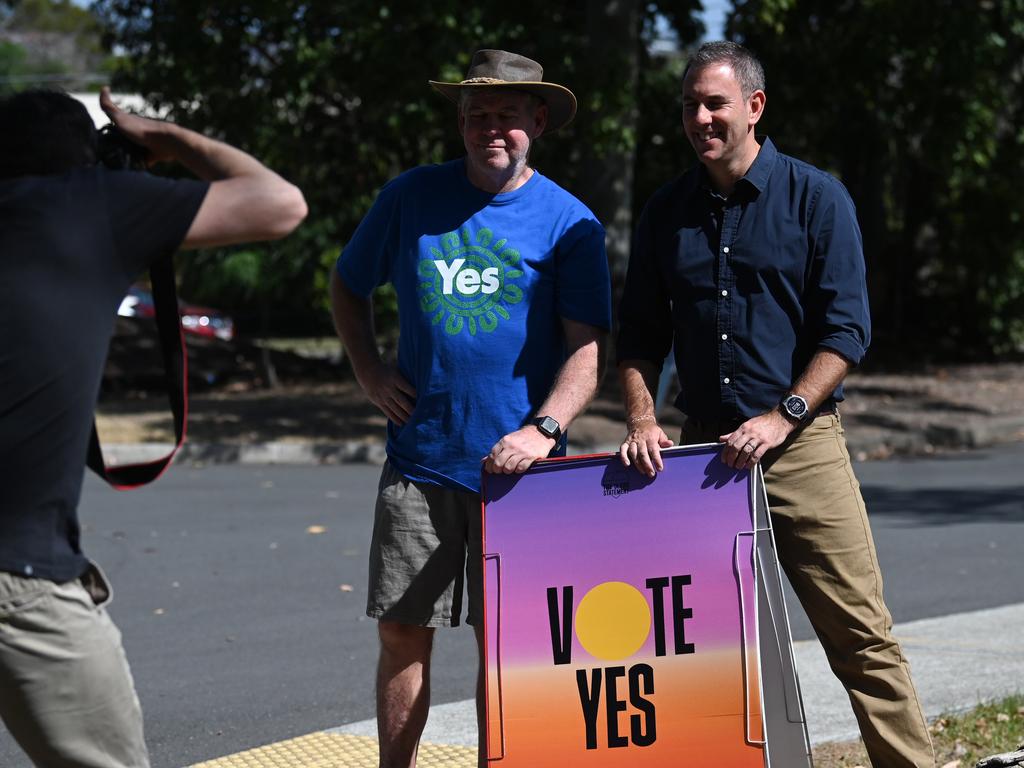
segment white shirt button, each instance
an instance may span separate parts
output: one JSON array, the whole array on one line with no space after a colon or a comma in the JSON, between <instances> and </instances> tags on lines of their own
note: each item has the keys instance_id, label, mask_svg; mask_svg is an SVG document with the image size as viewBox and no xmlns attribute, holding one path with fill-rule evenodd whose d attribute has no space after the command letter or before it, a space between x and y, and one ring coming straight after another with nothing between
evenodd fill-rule
<instances>
[{"instance_id":1,"label":"white shirt button","mask_svg":"<svg viewBox=\"0 0 1024 768\"><path fill-rule=\"evenodd\" d=\"M721 338L723 341L728 339L728 335L723 333L721 336Z\"/></svg>"},{"instance_id":2,"label":"white shirt button","mask_svg":"<svg viewBox=\"0 0 1024 768\"><path fill-rule=\"evenodd\" d=\"M727 290L723 290L722 289L721 294L723 297L728 296L728 292Z\"/></svg>"},{"instance_id":3,"label":"white shirt button","mask_svg":"<svg viewBox=\"0 0 1024 768\"><path fill-rule=\"evenodd\" d=\"M723 383L728 384L729 384L731 380L730 379L729 377L725 377L724 379L723 377Z\"/></svg>"},{"instance_id":4,"label":"white shirt button","mask_svg":"<svg viewBox=\"0 0 1024 768\"><path fill-rule=\"evenodd\" d=\"M723 253L725 253L727 253L726 254L730 252L730 248L727 246L723 247Z\"/></svg>"}]
</instances>

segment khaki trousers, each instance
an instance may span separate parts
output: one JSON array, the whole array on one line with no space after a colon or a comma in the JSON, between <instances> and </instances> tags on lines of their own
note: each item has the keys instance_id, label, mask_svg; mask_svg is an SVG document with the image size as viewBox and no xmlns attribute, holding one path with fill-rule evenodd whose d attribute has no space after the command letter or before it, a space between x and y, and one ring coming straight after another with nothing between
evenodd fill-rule
<instances>
[{"instance_id":1,"label":"khaki trousers","mask_svg":"<svg viewBox=\"0 0 1024 768\"><path fill-rule=\"evenodd\" d=\"M142 714L118 632L103 606L109 599L111 590L95 565L81 579L62 584L0 572L0 718L29 758L41 768L149 768L149 759L143 736Z\"/></svg>"},{"instance_id":2,"label":"khaki trousers","mask_svg":"<svg viewBox=\"0 0 1024 768\"><path fill-rule=\"evenodd\" d=\"M933 768L935 764L930 734L901 648L891 633L892 619L883 599L881 574L859 484L854 474L838 414L820 415L761 460L779 560L821 641L832 670L847 689L873 768ZM683 428L681 443L715 442L731 429L689 420Z\"/></svg>"}]
</instances>

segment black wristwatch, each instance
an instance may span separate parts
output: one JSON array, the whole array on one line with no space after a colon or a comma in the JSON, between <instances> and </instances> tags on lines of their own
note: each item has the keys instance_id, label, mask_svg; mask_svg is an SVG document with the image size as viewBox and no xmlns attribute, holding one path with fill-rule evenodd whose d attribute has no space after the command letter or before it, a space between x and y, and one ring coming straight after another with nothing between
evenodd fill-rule
<instances>
[{"instance_id":1,"label":"black wristwatch","mask_svg":"<svg viewBox=\"0 0 1024 768\"><path fill-rule=\"evenodd\" d=\"M532 423L536 426L539 432L546 437L555 440L556 444L560 440L562 432L561 427L557 420L549 416L540 416L533 419Z\"/></svg>"},{"instance_id":2,"label":"black wristwatch","mask_svg":"<svg viewBox=\"0 0 1024 768\"><path fill-rule=\"evenodd\" d=\"M799 424L805 422L809 416L809 409L807 401L801 396L794 394L789 394L782 399L779 405L780 409L785 416Z\"/></svg>"}]
</instances>

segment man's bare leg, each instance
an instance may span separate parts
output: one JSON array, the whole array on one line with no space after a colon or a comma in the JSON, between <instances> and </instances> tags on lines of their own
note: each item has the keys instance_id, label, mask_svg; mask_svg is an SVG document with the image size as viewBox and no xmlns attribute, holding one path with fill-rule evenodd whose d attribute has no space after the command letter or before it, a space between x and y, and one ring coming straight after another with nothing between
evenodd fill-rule
<instances>
[{"instance_id":1,"label":"man's bare leg","mask_svg":"<svg viewBox=\"0 0 1024 768\"><path fill-rule=\"evenodd\" d=\"M434 628L380 621L378 627L381 646L377 678L377 719L380 750L379 768L415 768L419 741L429 713L430 691L430 662Z\"/></svg>"}]
</instances>

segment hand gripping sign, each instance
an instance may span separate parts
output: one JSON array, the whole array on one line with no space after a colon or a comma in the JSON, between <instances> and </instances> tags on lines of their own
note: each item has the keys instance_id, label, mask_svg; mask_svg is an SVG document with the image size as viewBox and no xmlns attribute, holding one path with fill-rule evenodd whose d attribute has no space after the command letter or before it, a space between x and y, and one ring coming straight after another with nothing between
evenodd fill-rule
<instances>
[{"instance_id":1,"label":"hand gripping sign","mask_svg":"<svg viewBox=\"0 0 1024 768\"><path fill-rule=\"evenodd\" d=\"M523 475L484 475L485 645L488 761L502 768L582 767L793 768L810 765L808 742L791 649L790 635L760 472L737 472L721 464L718 446L694 446L663 451L665 468L654 480L623 466L615 454L541 461Z\"/></svg>"}]
</instances>

